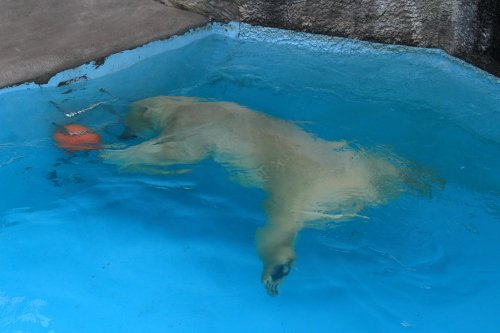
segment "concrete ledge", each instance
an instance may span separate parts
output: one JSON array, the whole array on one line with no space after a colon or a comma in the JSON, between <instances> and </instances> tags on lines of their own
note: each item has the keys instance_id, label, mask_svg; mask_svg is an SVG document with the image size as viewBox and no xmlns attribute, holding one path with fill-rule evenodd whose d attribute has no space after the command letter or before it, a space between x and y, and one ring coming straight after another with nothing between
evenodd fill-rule
<instances>
[{"instance_id":1,"label":"concrete ledge","mask_svg":"<svg viewBox=\"0 0 500 333\"><path fill-rule=\"evenodd\" d=\"M162 39L185 32L193 28L202 26L208 23L208 19L201 15L165 6L153 0L108 0L104 1L84 0L47 0L43 1L33 0L1 0L0 5L0 88L29 81L45 82L55 73L98 59L123 50L133 48L151 41Z\"/></svg>"}]
</instances>

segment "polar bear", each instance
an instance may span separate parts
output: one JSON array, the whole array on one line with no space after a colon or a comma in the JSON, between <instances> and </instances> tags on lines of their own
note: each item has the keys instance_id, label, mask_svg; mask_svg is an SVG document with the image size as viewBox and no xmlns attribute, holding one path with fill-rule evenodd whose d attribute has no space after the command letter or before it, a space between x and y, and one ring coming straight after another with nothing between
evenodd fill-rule
<instances>
[{"instance_id":1,"label":"polar bear","mask_svg":"<svg viewBox=\"0 0 500 333\"><path fill-rule=\"evenodd\" d=\"M299 231L312 223L315 225L354 218L365 208L383 204L410 186L427 192L430 186L417 178L405 162L391 154L374 153L342 142L332 142L317 138L292 123L269 116L230 102L210 102L195 98L158 96L142 100L133 104L126 120L126 134L153 138L122 150L105 150L101 156L108 162L130 170L146 170L150 167L195 163L209 157L233 172L237 180L244 185L257 186L267 192L267 198L264 205L267 216L267 224L256 231L256 245L258 254L263 264L262 281L268 293L272 296L278 295L278 286L290 272L295 259L294 242Z\"/></svg>"}]
</instances>

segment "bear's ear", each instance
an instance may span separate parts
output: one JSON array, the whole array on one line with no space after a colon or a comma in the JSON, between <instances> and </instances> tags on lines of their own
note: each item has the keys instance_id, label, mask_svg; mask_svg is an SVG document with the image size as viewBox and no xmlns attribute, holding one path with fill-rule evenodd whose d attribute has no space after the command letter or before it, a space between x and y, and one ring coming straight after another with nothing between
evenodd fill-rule
<instances>
[{"instance_id":1,"label":"bear's ear","mask_svg":"<svg viewBox=\"0 0 500 333\"><path fill-rule=\"evenodd\" d=\"M137 134L137 132L141 131L148 127L149 127L150 122L145 114L148 108L142 105L133 104L126 118L125 125L126 130L132 134Z\"/></svg>"},{"instance_id":2,"label":"bear's ear","mask_svg":"<svg viewBox=\"0 0 500 333\"><path fill-rule=\"evenodd\" d=\"M144 118L147 116L146 113L149 109L149 107L142 105L135 105L133 109L133 113L135 113L138 117L143 118Z\"/></svg>"},{"instance_id":3,"label":"bear's ear","mask_svg":"<svg viewBox=\"0 0 500 333\"><path fill-rule=\"evenodd\" d=\"M149 120L153 120L156 116L159 113L157 109L153 107L146 107L143 111L143 118Z\"/></svg>"},{"instance_id":4,"label":"bear's ear","mask_svg":"<svg viewBox=\"0 0 500 333\"><path fill-rule=\"evenodd\" d=\"M127 115L127 122L131 124L140 120L144 118L144 114L147 108L146 106L136 103L135 103L131 105L130 110Z\"/></svg>"}]
</instances>

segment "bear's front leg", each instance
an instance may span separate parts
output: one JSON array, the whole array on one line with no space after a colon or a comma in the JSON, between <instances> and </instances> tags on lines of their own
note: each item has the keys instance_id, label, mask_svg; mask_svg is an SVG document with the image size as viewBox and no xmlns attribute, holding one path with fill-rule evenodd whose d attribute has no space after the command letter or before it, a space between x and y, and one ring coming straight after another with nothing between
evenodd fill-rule
<instances>
[{"instance_id":1,"label":"bear's front leg","mask_svg":"<svg viewBox=\"0 0 500 333\"><path fill-rule=\"evenodd\" d=\"M161 163L162 159L164 159L162 152L163 148L162 145L158 144L157 140L151 140L123 149L119 149L113 150L109 149L101 152L100 156L108 163L116 165L122 168L127 168L135 165L154 164L156 165Z\"/></svg>"},{"instance_id":2,"label":"bear's front leg","mask_svg":"<svg viewBox=\"0 0 500 333\"><path fill-rule=\"evenodd\" d=\"M182 142L166 141L165 138L159 137L124 149L114 150L105 150L99 155L107 162L116 165L123 169L135 169L144 166L167 166L177 164L187 164L197 162L205 157L208 152L202 147L195 145L190 145L190 141Z\"/></svg>"}]
</instances>

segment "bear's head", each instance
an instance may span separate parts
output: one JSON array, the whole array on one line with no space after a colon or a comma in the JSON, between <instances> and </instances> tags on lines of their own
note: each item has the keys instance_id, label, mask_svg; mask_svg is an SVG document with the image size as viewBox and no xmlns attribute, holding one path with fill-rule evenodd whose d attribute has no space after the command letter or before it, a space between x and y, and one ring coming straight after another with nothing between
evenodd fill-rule
<instances>
[{"instance_id":1,"label":"bear's head","mask_svg":"<svg viewBox=\"0 0 500 333\"><path fill-rule=\"evenodd\" d=\"M165 130L171 117L182 103L181 102L191 101L191 99L186 98L163 96L154 97L142 100L133 103L127 115L125 122L125 129L121 136L122 139L127 139L136 137L147 138L158 134Z\"/></svg>"}]
</instances>

